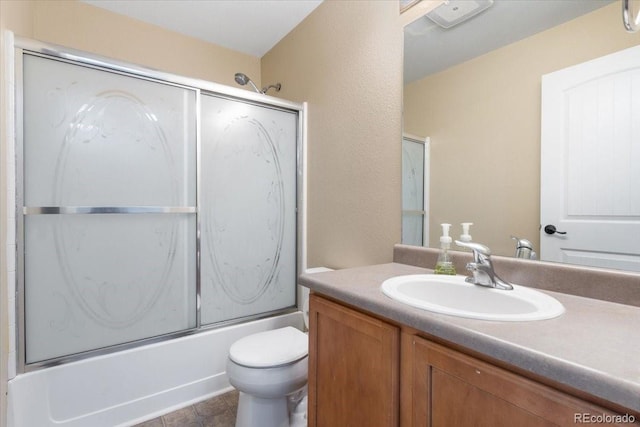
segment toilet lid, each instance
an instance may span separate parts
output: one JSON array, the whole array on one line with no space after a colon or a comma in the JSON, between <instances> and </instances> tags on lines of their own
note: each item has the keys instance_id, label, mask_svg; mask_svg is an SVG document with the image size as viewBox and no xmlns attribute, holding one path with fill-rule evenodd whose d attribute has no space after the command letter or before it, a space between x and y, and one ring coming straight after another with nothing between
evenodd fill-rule
<instances>
[{"instance_id":1,"label":"toilet lid","mask_svg":"<svg viewBox=\"0 0 640 427\"><path fill-rule=\"evenodd\" d=\"M229 353L230 359L237 364L249 367L262 368L279 366L295 362L307 356L308 352L308 336L299 330L290 326L274 330L253 334L236 341L231 347Z\"/></svg>"}]
</instances>

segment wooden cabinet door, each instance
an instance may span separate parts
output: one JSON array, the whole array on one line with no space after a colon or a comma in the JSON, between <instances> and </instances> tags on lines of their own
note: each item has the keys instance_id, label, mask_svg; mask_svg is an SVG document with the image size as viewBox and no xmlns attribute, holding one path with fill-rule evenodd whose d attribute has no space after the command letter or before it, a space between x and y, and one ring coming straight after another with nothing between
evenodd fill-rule
<instances>
[{"instance_id":1,"label":"wooden cabinet door","mask_svg":"<svg viewBox=\"0 0 640 427\"><path fill-rule=\"evenodd\" d=\"M410 351L411 355L405 358L410 369L403 372L403 380L410 378L412 385L410 390L403 388L403 398L411 397L411 416L403 417L403 425L415 427L485 427L505 427L572 426L586 422L587 417L610 416L601 425L632 425L615 422L615 414L602 408L487 363L418 337L403 335L403 348Z\"/></svg>"},{"instance_id":2,"label":"wooden cabinet door","mask_svg":"<svg viewBox=\"0 0 640 427\"><path fill-rule=\"evenodd\" d=\"M309 369L309 427L373 427L398 426L399 366L399 328L382 321L334 303L316 295L310 296Z\"/></svg>"}]
</instances>

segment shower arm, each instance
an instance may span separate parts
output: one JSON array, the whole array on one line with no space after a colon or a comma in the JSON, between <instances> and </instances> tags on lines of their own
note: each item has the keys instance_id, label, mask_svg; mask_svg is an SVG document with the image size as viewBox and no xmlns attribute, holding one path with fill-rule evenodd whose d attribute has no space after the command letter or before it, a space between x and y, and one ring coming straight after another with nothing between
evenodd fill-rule
<instances>
[{"instance_id":1,"label":"shower arm","mask_svg":"<svg viewBox=\"0 0 640 427\"><path fill-rule=\"evenodd\" d=\"M277 84L274 84L263 87L261 93L266 94L267 92L270 88L274 88L276 92L279 92L281 89L281 84L279 83L275 83Z\"/></svg>"}]
</instances>

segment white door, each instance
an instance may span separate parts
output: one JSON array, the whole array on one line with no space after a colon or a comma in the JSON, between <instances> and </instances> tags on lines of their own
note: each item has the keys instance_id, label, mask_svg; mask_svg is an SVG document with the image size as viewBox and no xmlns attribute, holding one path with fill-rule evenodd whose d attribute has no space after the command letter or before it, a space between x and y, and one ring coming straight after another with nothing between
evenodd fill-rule
<instances>
[{"instance_id":1,"label":"white door","mask_svg":"<svg viewBox=\"0 0 640 427\"><path fill-rule=\"evenodd\" d=\"M546 75L542 77L541 177L541 245L540 256L542 260L565 262L575 264L640 271L640 46L638 46ZM553 230L549 226L553 226L558 232L550 234Z\"/></svg>"}]
</instances>

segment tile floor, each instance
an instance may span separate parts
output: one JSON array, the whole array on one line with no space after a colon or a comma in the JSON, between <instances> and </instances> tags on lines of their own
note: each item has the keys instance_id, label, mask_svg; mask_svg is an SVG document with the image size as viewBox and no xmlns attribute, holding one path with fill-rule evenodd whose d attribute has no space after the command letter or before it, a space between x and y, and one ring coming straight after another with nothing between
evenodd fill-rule
<instances>
[{"instance_id":1,"label":"tile floor","mask_svg":"<svg viewBox=\"0 0 640 427\"><path fill-rule=\"evenodd\" d=\"M136 425L133 427L234 427L235 423L238 400L238 391L232 391L167 414L163 416Z\"/></svg>"}]
</instances>

